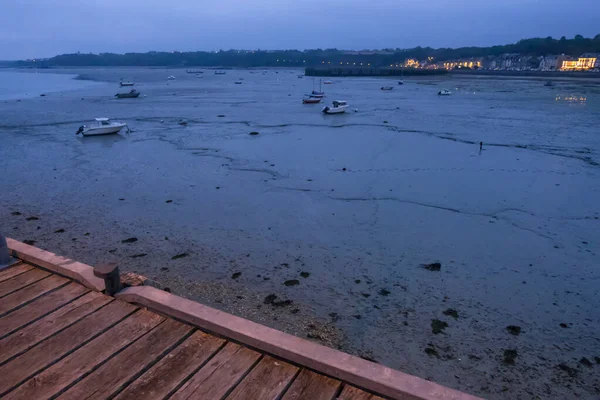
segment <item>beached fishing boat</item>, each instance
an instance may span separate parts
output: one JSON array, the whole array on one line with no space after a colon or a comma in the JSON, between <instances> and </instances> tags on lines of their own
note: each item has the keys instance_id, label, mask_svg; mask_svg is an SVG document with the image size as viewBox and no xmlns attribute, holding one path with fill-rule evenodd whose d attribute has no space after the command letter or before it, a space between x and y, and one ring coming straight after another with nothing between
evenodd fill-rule
<instances>
[{"instance_id":1,"label":"beached fishing boat","mask_svg":"<svg viewBox=\"0 0 600 400\"><path fill-rule=\"evenodd\" d=\"M347 109L349 107L346 101L342 101L336 100L337 101L333 101L331 106L325 106L322 111L323 113L328 114L337 114L344 113Z\"/></svg>"},{"instance_id":2,"label":"beached fishing boat","mask_svg":"<svg viewBox=\"0 0 600 400\"><path fill-rule=\"evenodd\" d=\"M382 86L381 89L383 91L390 91L394 89L392 86Z\"/></svg>"},{"instance_id":3,"label":"beached fishing boat","mask_svg":"<svg viewBox=\"0 0 600 400\"><path fill-rule=\"evenodd\" d=\"M316 104L321 102L322 98L323 97L316 97L308 95L304 97L302 101L303 104Z\"/></svg>"},{"instance_id":4,"label":"beached fishing boat","mask_svg":"<svg viewBox=\"0 0 600 400\"><path fill-rule=\"evenodd\" d=\"M176 78L175 76L171 75L167 77L167 80L175 80Z\"/></svg>"},{"instance_id":5,"label":"beached fishing boat","mask_svg":"<svg viewBox=\"0 0 600 400\"><path fill-rule=\"evenodd\" d=\"M201 70L193 70L189 69L191 70L186 70L186 73L191 74L202 74L205 72Z\"/></svg>"},{"instance_id":6,"label":"beached fishing boat","mask_svg":"<svg viewBox=\"0 0 600 400\"><path fill-rule=\"evenodd\" d=\"M217 75L225 75L226 73L226 71L214 71L214 74Z\"/></svg>"},{"instance_id":7,"label":"beached fishing boat","mask_svg":"<svg viewBox=\"0 0 600 400\"><path fill-rule=\"evenodd\" d=\"M233 83L240 85L238 84L242 84L242 82L240 81L236 81Z\"/></svg>"},{"instance_id":8,"label":"beached fishing boat","mask_svg":"<svg viewBox=\"0 0 600 400\"><path fill-rule=\"evenodd\" d=\"M140 93L135 89L133 89L128 92L122 93L118 93L114 96L116 97L119 98L135 98L139 97Z\"/></svg>"},{"instance_id":9,"label":"beached fishing boat","mask_svg":"<svg viewBox=\"0 0 600 400\"><path fill-rule=\"evenodd\" d=\"M115 134L121 131L128 124L120 122L112 121L108 118L95 118L95 122L94 122L89 125L82 125L76 133L76 135L81 133L84 136L91 136L100 135Z\"/></svg>"},{"instance_id":10,"label":"beached fishing boat","mask_svg":"<svg viewBox=\"0 0 600 400\"><path fill-rule=\"evenodd\" d=\"M440 96L450 96L451 94L450 90L444 89L438 92L439 97Z\"/></svg>"},{"instance_id":11,"label":"beached fishing boat","mask_svg":"<svg viewBox=\"0 0 600 400\"><path fill-rule=\"evenodd\" d=\"M322 83L324 84L333 84L333 82L329 80L327 80Z\"/></svg>"},{"instance_id":12,"label":"beached fishing boat","mask_svg":"<svg viewBox=\"0 0 600 400\"><path fill-rule=\"evenodd\" d=\"M403 80L399 80L398 83L398 85L403 85L404 83L404 81Z\"/></svg>"},{"instance_id":13,"label":"beached fishing boat","mask_svg":"<svg viewBox=\"0 0 600 400\"><path fill-rule=\"evenodd\" d=\"M121 81L120 84L121 87L130 86L134 86L134 82L126 81Z\"/></svg>"}]
</instances>

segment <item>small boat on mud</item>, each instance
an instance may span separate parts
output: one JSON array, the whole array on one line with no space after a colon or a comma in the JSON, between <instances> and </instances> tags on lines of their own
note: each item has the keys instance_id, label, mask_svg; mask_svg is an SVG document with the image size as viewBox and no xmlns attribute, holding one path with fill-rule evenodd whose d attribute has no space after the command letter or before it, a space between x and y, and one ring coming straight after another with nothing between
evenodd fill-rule
<instances>
[{"instance_id":1,"label":"small boat on mud","mask_svg":"<svg viewBox=\"0 0 600 400\"><path fill-rule=\"evenodd\" d=\"M113 134L120 132L123 128L127 126L127 123L109 121L111 120L108 118L95 118L95 122L94 122L89 125L81 125L76 133L76 135L81 133L84 136L91 136Z\"/></svg>"},{"instance_id":2,"label":"small boat on mud","mask_svg":"<svg viewBox=\"0 0 600 400\"><path fill-rule=\"evenodd\" d=\"M244 82L241 81L236 81L233 83L240 85Z\"/></svg>"},{"instance_id":3,"label":"small boat on mud","mask_svg":"<svg viewBox=\"0 0 600 400\"><path fill-rule=\"evenodd\" d=\"M317 104L321 102L322 98L323 97L316 97L308 95L304 97L302 101L303 104Z\"/></svg>"},{"instance_id":4,"label":"small boat on mud","mask_svg":"<svg viewBox=\"0 0 600 400\"><path fill-rule=\"evenodd\" d=\"M392 91L394 88L391 86L382 86L381 89L383 91Z\"/></svg>"},{"instance_id":5,"label":"small boat on mud","mask_svg":"<svg viewBox=\"0 0 600 400\"><path fill-rule=\"evenodd\" d=\"M346 101L342 101L337 100L333 101L331 106L325 106L321 111L325 114L340 114L345 112L349 106L348 105Z\"/></svg>"},{"instance_id":6,"label":"small boat on mud","mask_svg":"<svg viewBox=\"0 0 600 400\"><path fill-rule=\"evenodd\" d=\"M449 90L445 89L441 90L438 93L439 96L450 96L451 94L451 92Z\"/></svg>"},{"instance_id":7,"label":"small boat on mud","mask_svg":"<svg viewBox=\"0 0 600 400\"><path fill-rule=\"evenodd\" d=\"M175 80L176 78L175 76L171 75L167 77L167 80Z\"/></svg>"},{"instance_id":8,"label":"small boat on mud","mask_svg":"<svg viewBox=\"0 0 600 400\"><path fill-rule=\"evenodd\" d=\"M202 74L205 72L201 70L197 70L189 69L185 71L187 72L185 73L192 74Z\"/></svg>"},{"instance_id":9,"label":"small boat on mud","mask_svg":"<svg viewBox=\"0 0 600 400\"><path fill-rule=\"evenodd\" d=\"M121 87L132 86L134 86L134 83L129 81L121 81L120 84Z\"/></svg>"},{"instance_id":10,"label":"small boat on mud","mask_svg":"<svg viewBox=\"0 0 600 400\"><path fill-rule=\"evenodd\" d=\"M214 74L217 75L226 75L226 71L214 71Z\"/></svg>"},{"instance_id":11,"label":"small boat on mud","mask_svg":"<svg viewBox=\"0 0 600 400\"><path fill-rule=\"evenodd\" d=\"M117 93L115 96L115 97L120 98L135 98L139 97L140 93L140 92L135 89L133 89L128 92L122 93Z\"/></svg>"},{"instance_id":12,"label":"small boat on mud","mask_svg":"<svg viewBox=\"0 0 600 400\"><path fill-rule=\"evenodd\" d=\"M330 80L325 80L327 81L323 81L323 84L332 84L334 83Z\"/></svg>"},{"instance_id":13,"label":"small boat on mud","mask_svg":"<svg viewBox=\"0 0 600 400\"><path fill-rule=\"evenodd\" d=\"M404 83L404 81L403 80L399 80L398 83L398 85L403 85Z\"/></svg>"}]
</instances>

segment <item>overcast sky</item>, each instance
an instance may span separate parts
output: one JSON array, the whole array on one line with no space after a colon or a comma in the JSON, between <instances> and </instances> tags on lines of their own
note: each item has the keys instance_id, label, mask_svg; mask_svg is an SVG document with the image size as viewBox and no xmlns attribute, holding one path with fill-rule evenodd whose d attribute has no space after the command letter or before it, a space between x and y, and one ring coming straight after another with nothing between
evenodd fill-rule
<instances>
[{"instance_id":1,"label":"overcast sky","mask_svg":"<svg viewBox=\"0 0 600 400\"><path fill-rule=\"evenodd\" d=\"M181 51L231 49L276 49L335 48L354 49L426 46L439 47L482 46L511 43L526 37L571 37L578 33L590 38L600 32L600 0L218 0L21 0L0 0L0 59L17 59L52 56L57 54L77 52L143 52L151 50Z\"/></svg>"}]
</instances>

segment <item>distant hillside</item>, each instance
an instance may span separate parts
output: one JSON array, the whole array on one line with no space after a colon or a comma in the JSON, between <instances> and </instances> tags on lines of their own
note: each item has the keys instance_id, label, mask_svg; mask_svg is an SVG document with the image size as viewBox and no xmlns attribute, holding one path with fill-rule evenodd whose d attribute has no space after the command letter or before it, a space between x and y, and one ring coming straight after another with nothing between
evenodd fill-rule
<instances>
[{"instance_id":1,"label":"distant hillside","mask_svg":"<svg viewBox=\"0 0 600 400\"><path fill-rule=\"evenodd\" d=\"M15 62L11 65L25 67L86 66L167 66L177 67L210 66L239 67L312 66L325 64L356 63L370 64L374 66L382 66L403 61L408 58L424 60L431 56L437 61L476 57L496 56L506 53L516 53L535 56L562 54L577 56L586 53L600 53L600 34L592 38L585 38L578 34L572 39L535 38L522 40L514 44L488 47L466 47L454 49L446 48L435 49L427 47L418 47L410 49L395 49L348 51L334 49L261 51L233 50L214 52L156 52L115 54L111 53L91 54L65 54L42 60Z\"/></svg>"}]
</instances>

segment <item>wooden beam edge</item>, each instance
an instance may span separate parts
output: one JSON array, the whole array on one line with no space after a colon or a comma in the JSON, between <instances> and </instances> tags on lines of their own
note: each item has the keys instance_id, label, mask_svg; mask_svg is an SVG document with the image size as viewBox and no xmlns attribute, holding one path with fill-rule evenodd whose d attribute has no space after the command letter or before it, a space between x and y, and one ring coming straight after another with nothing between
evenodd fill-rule
<instances>
[{"instance_id":1,"label":"wooden beam edge","mask_svg":"<svg viewBox=\"0 0 600 400\"><path fill-rule=\"evenodd\" d=\"M284 359L384 396L400 400L475 400L479 398L363 359L282 332L163 291L149 286L128 287L115 295L117 299L143 306L160 313L189 323L198 327Z\"/></svg>"},{"instance_id":2,"label":"wooden beam edge","mask_svg":"<svg viewBox=\"0 0 600 400\"><path fill-rule=\"evenodd\" d=\"M50 271L74 280L91 289L100 292L105 290L104 280L95 276L93 267L55 254L10 238L6 238L9 250L12 256Z\"/></svg>"}]
</instances>

